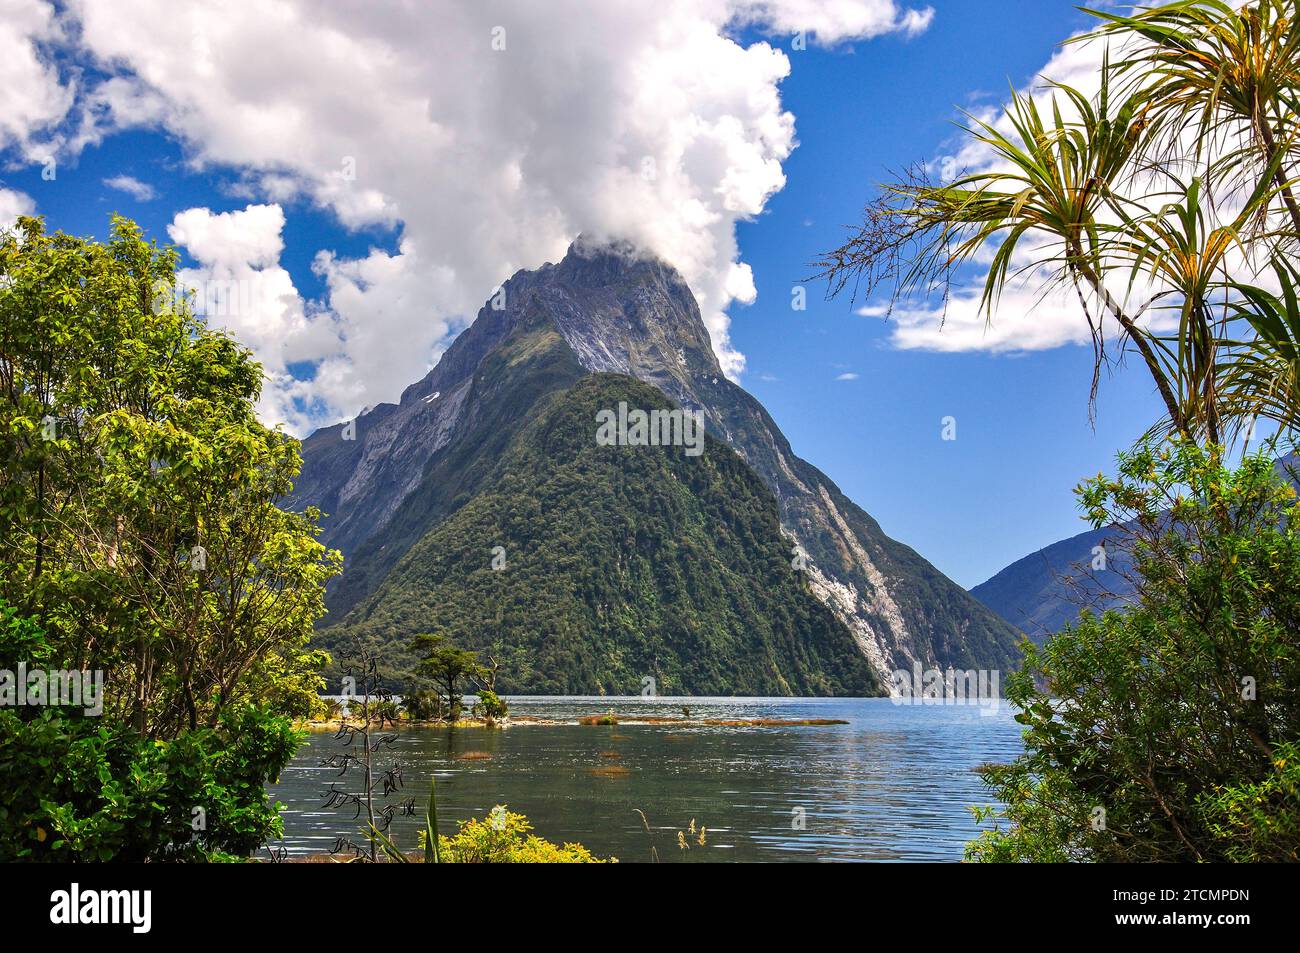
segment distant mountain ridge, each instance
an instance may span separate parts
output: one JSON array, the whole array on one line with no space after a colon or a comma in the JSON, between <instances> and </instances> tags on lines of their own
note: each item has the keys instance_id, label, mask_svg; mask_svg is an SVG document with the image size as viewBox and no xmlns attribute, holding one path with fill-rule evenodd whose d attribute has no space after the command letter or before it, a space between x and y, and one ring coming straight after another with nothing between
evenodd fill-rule
<instances>
[{"instance_id":1,"label":"distant mountain ridge","mask_svg":"<svg viewBox=\"0 0 1300 953\"><path fill-rule=\"evenodd\" d=\"M692 293L675 269L623 246L590 246L579 239L560 263L514 274L424 379L405 389L399 404L382 405L355 421L355 440L344 440L347 424L324 428L303 442L304 469L291 504L315 504L331 516L324 522L324 541L345 551L348 567L329 595L330 625L356 623L346 615L380 587L414 546L498 479L498 466L525 422L538 417L545 402L593 374L623 375L654 387L673 403L703 414L709 433L740 455L772 495L792 558L797 545L806 555L808 589L835 614L877 676L918 663L926 667L1008 668L1018 659L1013 629L907 547L891 539L825 475L793 454L786 439L758 401L722 374Z\"/></svg>"},{"instance_id":2,"label":"distant mountain ridge","mask_svg":"<svg viewBox=\"0 0 1300 953\"><path fill-rule=\"evenodd\" d=\"M970 590L972 595L1039 645L1078 616L1085 606L1099 614L1126 604L1134 591L1127 574L1131 571L1131 560L1118 543L1120 534L1113 528L1087 531L1044 548L1013 563ZM1100 548L1104 548L1107 570L1099 572L1091 568Z\"/></svg>"},{"instance_id":3,"label":"distant mountain ridge","mask_svg":"<svg viewBox=\"0 0 1300 953\"><path fill-rule=\"evenodd\" d=\"M1068 539L1056 542L1011 564L971 590L971 594L1006 621L1040 644L1075 619L1084 608L1098 614L1130 604L1135 594L1133 562L1125 549L1123 527L1116 526L1086 531ZM1290 455L1276 462L1277 471L1294 479L1298 457ZM1094 569L1093 564L1098 554L1098 546L1104 548L1104 569Z\"/></svg>"}]
</instances>

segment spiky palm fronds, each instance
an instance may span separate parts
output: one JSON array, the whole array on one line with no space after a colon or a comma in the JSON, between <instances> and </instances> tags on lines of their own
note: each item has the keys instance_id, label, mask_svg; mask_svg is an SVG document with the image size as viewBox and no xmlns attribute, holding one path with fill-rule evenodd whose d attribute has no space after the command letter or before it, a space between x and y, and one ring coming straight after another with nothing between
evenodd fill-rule
<instances>
[{"instance_id":1,"label":"spiky palm fronds","mask_svg":"<svg viewBox=\"0 0 1300 953\"><path fill-rule=\"evenodd\" d=\"M1295 231L1300 232L1300 207L1294 194L1292 174L1298 147L1295 118L1300 102L1300 21L1294 0L1261 0L1238 7L1218 0L1188 0L1144 9L1130 16L1087 10L1107 23L1099 32L1079 38L1114 37L1133 44L1113 68L1127 80L1126 88L1142 91L1149 132L1143 147L1154 162L1166 163L1185 154L1190 143L1194 159L1205 163L1205 182L1215 189L1253 191L1259 179L1272 181Z\"/></svg>"},{"instance_id":2,"label":"spiky palm fronds","mask_svg":"<svg viewBox=\"0 0 1300 953\"><path fill-rule=\"evenodd\" d=\"M1300 420L1300 391L1287 383L1293 375L1294 296L1270 294L1252 285L1261 272L1295 278L1289 262L1300 252L1300 210L1293 177L1300 166L1300 29L1294 0L1262 0L1238 6L1216 0L1184 0L1123 15L1095 11L1105 26L1076 40L1103 40L1107 45L1095 97L1057 83L1037 94L1015 93L996 122L971 117L964 132L980 159L978 170L935 185L923 165L880 192L853 238L814 264L835 295L851 284L869 295L887 281L894 284L890 310L901 297L942 291L946 302L955 271L966 264L988 264L978 308L990 320L1008 280L1021 275L1037 280L1044 294L1064 285L1077 289L1094 344L1093 398L1106 352L1104 320L1111 317L1122 329L1120 347L1139 353L1165 405L1167 418L1158 428L1216 442L1235 436L1257 412L1294 429ZM1154 323L1171 331L1153 333L1148 317L1162 313L1173 319Z\"/></svg>"},{"instance_id":3,"label":"spiky palm fronds","mask_svg":"<svg viewBox=\"0 0 1300 953\"><path fill-rule=\"evenodd\" d=\"M1300 271L1290 262L1276 261L1273 275L1279 287L1277 292L1252 285L1239 284L1235 287L1241 298L1232 305L1235 315L1249 325L1254 334L1239 343L1229 359L1221 362L1218 372L1221 382L1221 396L1229 417L1247 427L1257 418L1273 421L1285 430L1300 433Z\"/></svg>"},{"instance_id":4,"label":"spiky palm fronds","mask_svg":"<svg viewBox=\"0 0 1300 953\"><path fill-rule=\"evenodd\" d=\"M1008 280L1032 271L1044 276L1043 294L1063 285L1083 289L1119 324L1154 376L1171 416L1179 414L1177 400L1151 344L1131 313L1108 292L1104 278L1115 266L1116 243L1125 241L1125 233L1117 225L1144 213L1118 187L1131 172L1134 154L1143 137L1142 98L1135 94L1113 101L1105 70L1095 100L1066 85L1053 84L1047 109L1031 95L1014 91L1004 114L1005 127L968 114L967 135L992 156L987 169L963 175L948 184L935 185L918 169L905 181L886 186L877 202L868 207L863 225L850 241L814 264L836 294L851 281L865 284L868 295L883 282L896 281L895 295L946 289L955 269L992 251L979 305L984 315L991 315ZM1095 353L1093 393L1106 352L1102 315L1087 312ZM1021 265L1016 256L1032 243Z\"/></svg>"}]
</instances>

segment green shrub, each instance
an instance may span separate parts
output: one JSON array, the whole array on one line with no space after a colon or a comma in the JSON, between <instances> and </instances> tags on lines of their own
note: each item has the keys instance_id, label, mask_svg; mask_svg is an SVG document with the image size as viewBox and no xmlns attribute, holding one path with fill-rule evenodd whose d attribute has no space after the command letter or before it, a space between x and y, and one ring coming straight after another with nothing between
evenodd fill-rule
<instances>
[{"instance_id":1,"label":"green shrub","mask_svg":"<svg viewBox=\"0 0 1300 953\"><path fill-rule=\"evenodd\" d=\"M531 833L533 827L523 815L507 811L504 806L497 806L485 819L472 819L462 822L457 833L451 837L439 837L442 862L461 863L601 863L586 848L578 844L557 845Z\"/></svg>"},{"instance_id":2,"label":"green shrub","mask_svg":"<svg viewBox=\"0 0 1300 953\"><path fill-rule=\"evenodd\" d=\"M1224 847L1226 860L1238 862L1300 862L1300 745L1282 744L1277 746L1273 773L1262 781L1217 789L1203 797L1201 803L1210 832Z\"/></svg>"},{"instance_id":3,"label":"green shrub","mask_svg":"<svg viewBox=\"0 0 1300 953\"><path fill-rule=\"evenodd\" d=\"M1040 649L1027 645L1024 669L1008 678L1008 698L1022 709L1017 718L1025 727L1025 754L1011 765L986 767L981 774L1003 806L978 809L977 816L997 824L968 847L968 858L989 861L1242 861L1296 859L1300 844L1300 803L1297 799L1296 743L1300 740L1300 504L1265 452L1248 458L1235 471L1225 468L1218 453L1180 442L1119 455L1119 477L1089 481L1079 492L1093 526L1128 526L1138 591L1133 607L1097 618L1088 612Z\"/></svg>"},{"instance_id":4,"label":"green shrub","mask_svg":"<svg viewBox=\"0 0 1300 953\"><path fill-rule=\"evenodd\" d=\"M478 692L479 702L476 707L487 720L496 720L504 718L508 715L508 705L493 690L485 689Z\"/></svg>"},{"instance_id":5,"label":"green shrub","mask_svg":"<svg viewBox=\"0 0 1300 953\"><path fill-rule=\"evenodd\" d=\"M288 721L252 707L228 712L217 729L197 729L169 742L151 741L124 727L46 708L28 721L9 709L0 710L0 836L0 861L29 860L70 861L121 861L218 859L227 855L246 855L283 832L276 806L267 803L263 784L289 762L300 740Z\"/></svg>"},{"instance_id":6,"label":"green shrub","mask_svg":"<svg viewBox=\"0 0 1300 953\"><path fill-rule=\"evenodd\" d=\"M438 692L426 690L415 690L404 694L402 700L403 709L411 719L419 721L431 721L440 719L444 711L444 704Z\"/></svg>"},{"instance_id":7,"label":"green shrub","mask_svg":"<svg viewBox=\"0 0 1300 953\"><path fill-rule=\"evenodd\" d=\"M196 728L167 741L149 739L121 723L86 715L82 709L25 706L0 708L0 861L125 861L216 859L247 854L283 832L276 806L266 802L264 785L287 765L301 740L288 718L243 704L226 709L215 728ZM42 630L0 601L0 668L15 670L20 661L32 667L60 667Z\"/></svg>"}]
</instances>

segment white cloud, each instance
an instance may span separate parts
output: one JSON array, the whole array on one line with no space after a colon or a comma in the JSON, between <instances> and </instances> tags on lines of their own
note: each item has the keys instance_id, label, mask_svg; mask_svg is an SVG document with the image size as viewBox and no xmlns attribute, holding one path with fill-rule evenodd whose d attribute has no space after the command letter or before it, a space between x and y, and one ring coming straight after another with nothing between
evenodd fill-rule
<instances>
[{"instance_id":1,"label":"white cloud","mask_svg":"<svg viewBox=\"0 0 1300 953\"><path fill-rule=\"evenodd\" d=\"M425 262L413 239L405 239L395 256L377 249L362 259L340 259L328 252L318 255L312 268L327 282L329 304L337 315L346 347L323 364L316 376L315 394L333 406L359 408L393 397L438 360L451 336L467 323L450 307L434 303L454 301L461 292L452 269Z\"/></svg>"},{"instance_id":2,"label":"white cloud","mask_svg":"<svg viewBox=\"0 0 1300 953\"><path fill-rule=\"evenodd\" d=\"M283 210L279 205L253 205L242 211L216 214L205 208L193 208L176 215L173 224L167 228L173 241L184 246L199 261L221 267L241 265L260 268L277 263L283 248L281 233L285 222Z\"/></svg>"},{"instance_id":3,"label":"white cloud","mask_svg":"<svg viewBox=\"0 0 1300 953\"><path fill-rule=\"evenodd\" d=\"M36 211L35 203L29 196L24 193L0 187L0 231L12 226L20 215L34 215Z\"/></svg>"},{"instance_id":4,"label":"white cloud","mask_svg":"<svg viewBox=\"0 0 1300 953\"><path fill-rule=\"evenodd\" d=\"M14 151L20 161L40 161L58 149L60 139L53 133L72 108L76 90L71 82L65 83L43 48L66 39L51 4L40 0L0 0L0 149Z\"/></svg>"},{"instance_id":5,"label":"white cloud","mask_svg":"<svg viewBox=\"0 0 1300 953\"><path fill-rule=\"evenodd\" d=\"M776 2L757 1L732 3L733 19L740 22L756 22L777 33L791 34L805 32L813 35L819 43L832 44L848 39L856 39L894 32L916 35L927 29L933 19L933 8L909 9L901 8L894 2L861 3L842 0L780 0Z\"/></svg>"},{"instance_id":6,"label":"white cloud","mask_svg":"<svg viewBox=\"0 0 1300 953\"><path fill-rule=\"evenodd\" d=\"M208 276L259 279L257 317L223 315L275 373L297 354L319 355L320 367L310 385L281 378L268 401L286 419L294 398L310 402L309 417L339 417L388 398L419 376L497 284L516 270L558 258L577 234L631 239L680 268L695 292L722 365L733 376L745 366L730 340L728 306L755 300L753 275L739 258L734 225L759 213L784 183L783 162L795 146L794 117L781 106L778 86L791 69L786 54L765 41L744 46L733 37L738 26L781 38L802 30L822 45L925 29L932 13L886 0L666 0L653 4L630 0L362 5L346 0L281 0L271 4L210 6L173 0L69 0L67 30L54 23L44 2L0 0L22 16L4 17L0 53L22 92L18 110L0 110L1 134L20 146L72 115L80 125L63 143L69 151L121 127L162 127L183 141L194 167L233 169L252 205L229 218L201 209L180 213L172 226ZM305 306L278 262L280 228L269 209L302 199L328 208L348 227L399 227L399 249L345 261L326 251L315 263L327 286L326 317ZM40 47L57 41L77 68L95 67L95 84L83 89L60 77Z\"/></svg>"},{"instance_id":7,"label":"white cloud","mask_svg":"<svg viewBox=\"0 0 1300 953\"><path fill-rule=\"evenodd\" d=\"M157 197L157 191L153 186L129 175L123 174L103 179L103 184L109 188L129 194L140 202L151 201Z\"/></svg>"},{"instance_id":8,"label":"white cloud","mask_svg":"<svg viewBox=\"0 0 1300 953\"><path fill-rule=\"evenodd\" d=\"M859 374L852 372L845 372L838 375L835 379L837 381L841 381L846 382L851 381L855 381L859 379Z\"/></svg>"},{"instance_id":9,"label":"white cloud","mask_svg":"<svg viewBox=\"0 0 1300 953\"><path fill-rule=\"evenodd\" d=\"M285 214L279 205L251 205L243 210L215 214L207 208L192 208L177 214L167 230L172 241L185 249L199 265L178 272L179 285L194 292L193 307L213 327L226 329L255 352L270 379L259 404L259 415L269 424L285 423L291 432L308 431L323 402L330 407L337 403L318 393L312 383L294 378L289 365L333 359L344 346L336 316L319 309L309 310L280 261Z\"/></svg>"},{"instance_id":10,"label":"white cloud","mask_svg":"<svg viewBox=\"0 0 1300 953\"><path fill-rule=\"evenodd\" d=\"M1055 292L1043 295L1038 288L1019 283L1005 289L991 320L979 309L981 287L955 288L946 306L900 303L890 312L881 306L858 309L858 314L871 317L887 317L891 324L890 344L899 348L941 352L988 351L999 353L1017 353L1050 349L1066 345L1089 345L1091 340L1086 316L1073 293ZM1102 327L1106 340L1113 341L1119 337L1120 327L1108 317ZM1094 319L1100 315L1094 308Z\"/></svg>"}]
</instances>

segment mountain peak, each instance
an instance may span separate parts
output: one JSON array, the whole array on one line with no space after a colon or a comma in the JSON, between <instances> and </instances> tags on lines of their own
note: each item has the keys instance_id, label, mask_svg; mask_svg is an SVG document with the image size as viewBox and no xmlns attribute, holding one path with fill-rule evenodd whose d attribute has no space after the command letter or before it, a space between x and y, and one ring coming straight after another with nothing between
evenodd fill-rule
<instances>
[{"instance_id":1,"label":"mountain peak","mask_svg":"<svg viewBox=\"0 0 1300 953\"><path fill-rule=\"evenodd\" d=\"M669 271L680 280L674 269L656 256L642 249L630 241L619 238L602 238L581 233L570 245L564 258L558 267L566 276L579 277L587 281L617 280L629 273L648 266Z\"/></svg>"},{"instance_id":2,"label":"mountain peak","mask_svg":"<svg viewBox=\"0 0 1300 953\"><path fill-rule=\"evenodd\" d=\"M884 676L895 666L999 667L1015 659L1015 631L906 547L890 539L822 473L797 457L763 406L722 373L693 293L676 269L627 242L577 238L561 262L514 274L488 301L425 379L407 389L398 408L357 420L355 441L345 444L336 432L320 432L303 444L304 468L296 496L334 515L323 525L325 542L348 551L350 571L332 590L331 611L344 612L375 590L412 545L499 478L498 465L513 440L549 399L592 375L615 374L640 380L685 409L702 412L709 433L735 451L772 494L788 542L808 555L806 585L841 620L877 673Z\"/></svg>"}]
</instances>

